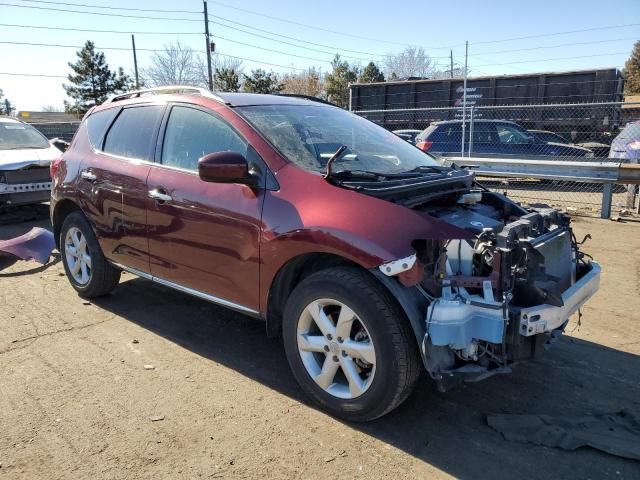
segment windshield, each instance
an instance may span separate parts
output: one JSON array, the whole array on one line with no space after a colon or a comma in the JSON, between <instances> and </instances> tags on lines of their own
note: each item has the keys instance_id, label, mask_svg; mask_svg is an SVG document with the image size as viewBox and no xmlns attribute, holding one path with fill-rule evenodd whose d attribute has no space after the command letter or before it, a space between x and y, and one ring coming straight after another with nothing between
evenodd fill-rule
<instances>
[{"instance_id":1,"label":"windshield","mask_svg":"<svg viewBox=\"0 0 640 480\"><path fill-rule=\"evenodd\" d=\"M626 124L626 127L619 133L618 139L627 140L640 139L640 123L636 122Z\"/></svg>"},{"instance_id":2,"label":"windshield","mask_svg":"<svg viewBox=\"0 0 640 480\"><path fill-rule=\"evenodd\" d=\"M0 122L0 150L31 149L31 148L44 149L50 146L47 139L38 131L29 125L15 122Z\"/></svg>"},{"instance_id":3,"label":"windshield","mask_svg":"<svg viewBox=\"0 0 640 480\"><path fill-rule=\"evenodd\" d=\"M363 118L338 108L319 105L262 105L241 107L236 109L261 132L286 158L306 169L325 173L327 161L344 145L348 149L333 163L333 171L369 171L383 174L405 172L424 166L440 166L433 158L392 133Z\"/></svg>"},{"instance_id":4,"label":"windshield","mask_svg":"<svg viewBox=\"0 0 640 480\"><path fill-rule=\"evenodd\" d=\"M568 144L568 141L563 137L559 135L552 132L532 132L536 136L545 142Z\"/></svg>"}]
</instances>

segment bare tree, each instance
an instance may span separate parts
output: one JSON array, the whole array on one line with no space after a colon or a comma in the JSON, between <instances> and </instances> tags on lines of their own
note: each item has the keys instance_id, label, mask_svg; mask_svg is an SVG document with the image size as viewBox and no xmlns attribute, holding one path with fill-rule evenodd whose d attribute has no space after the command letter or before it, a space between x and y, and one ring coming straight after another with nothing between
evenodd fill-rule
<instances>
[{"instance_id":1,"label":"bare tree","mask_svg":"<svg viewBox=\"0 0 640 480\"><path fill-rule=\"evenodd\" d=\"M282 79L283 88L282 93L299 94L323 98L327 95L324 90L324 80L321 71L315 68L314 66L305 71L300 73L285 74Z\"/></svg>"},{"instance_id":2,"label":"bare tree","mask_svg":"<svg viewBox=\"0 0 640 480\"><path fill-rule=\"evenodd\" d=\"M436 79L459 78L464 78L464 67L454 66L453 71L449 68L442 70L436 67L429 78Z\"/></svg>"},{"instance_id":3,"label":"bare tree","mask_svg":"<svg viewBox=\"0 0 640 480\"><path fill-rule=\"evenodd\" d=\"M204 83L201 75L200 66L202 62L201 58L190 47L181 45L178 40L176 43L164 44L164 51L154 53L151 59L151 65L147 68L143 69L142 72L145 82L153 86L177 85L207 86L206 75Z\"/></svg>"},{"instance_id":4,"label":"bare tree","mask_svg":"<svg viewBox=\"0 0 640 480\"><path fill-rule=\"evenodd\" d=\"M385 72L387 79L396 79L414 77L426 78L432 76L437 69L431 58L425 53L424 49L417 47L408 47L398 54L389 54L383 61Z\"/></svg>"},{"instance_id":5,"label":"bare tree","mask_svg":"<svg viewBox=\"0 0 640 480\"><path fill-rule=\"evenodd\" d=\"M235 57L216 53L212 55L212 69L226 69L235 71L241 73L243 73L244 68L241 60Z\"/></svg>"},{"instance_id":6,"label":"bare tree","mask_svg":"<svg viewBox=\"0 0 640 480\"><path fill-rule=\"evenodd\" d=\"M213 81L214 91L235 92L240 91L242 75L244 70L242 61L238 58L217 53L212 53L211 61L212 65ZM208 86L208 69L206 61L206 57L197 56L197 70L196 77L201 85Z\"/></svg>"},{"instance_id":7,"label":"bare tree","mask_svg":"<svg viewBox=\"0 0 640 480\"><path fill-rule=\"evenodd\" d=\"M44 105L41 107L41 111L44 112L59 112L63 111L61 108L53 106L54 105Z\"/></svg>"}]
</instances>

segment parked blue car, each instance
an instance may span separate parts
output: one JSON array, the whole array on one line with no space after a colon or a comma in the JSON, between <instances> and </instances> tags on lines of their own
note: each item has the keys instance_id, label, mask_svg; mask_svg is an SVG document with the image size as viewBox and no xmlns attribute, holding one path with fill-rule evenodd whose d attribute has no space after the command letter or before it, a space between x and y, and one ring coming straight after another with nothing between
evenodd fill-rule
<instances>
[{"instance_id":1,"label":"parked blue car","mask_svg":"<svg viewBox=\"0 0 640 480\"><path fill-rule=\"evenodd\" d=\"M623 159L632 162L640 162L640 121L634 121L627 124L624 129L620 132L612 142L609 154L609 158Z\"/></svg>"},{"instance_id":2,"label":"parked blue car","mask_svg":"<svg viewBox=\"0 0 640 480\"><path fill-rule=\"evenodd\" d=\"M531 134L517 123L500 120L474 120L472 143L470 147L470 123L466 124L465 143L465 154L471 151L475 155L530 156L579 157L593 157L593 152L586 148L558 143L549 143ZM462 121L443 121L433 123L420 134L415 141L417 147L432 154L445 155L457 155L461 154L462 130Z\"/></svg>"}]
</instances>

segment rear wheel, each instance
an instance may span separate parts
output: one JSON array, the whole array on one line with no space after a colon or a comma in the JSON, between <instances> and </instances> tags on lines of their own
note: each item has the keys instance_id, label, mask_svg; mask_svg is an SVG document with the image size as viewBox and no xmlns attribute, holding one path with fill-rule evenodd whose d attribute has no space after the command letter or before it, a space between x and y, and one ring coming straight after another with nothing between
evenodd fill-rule
<instances>
[{"instance_id":1,"label":"rear wheel","mask_svg":"<svg viewBox=\"0 0 640 480\"><path fill-rule=\"evenodd\" d=\"M73 212L66 217L63 223L60 234L60 246L63 263L66 274L74 289L82 296L88 298L98 297L107 294L118 284L121 272L108 263L88 222L81 212Z\"/></svg>"},{"instance_id":2,"label":"rear wheel","mask_svg":"<svg viewBox=\"0 0 640 480\"><path fill-rule=\"evenodd\" d=\"M284 311L283 336L287 357L295 377L307 394L322 408L335 415L349 420L366 421L380 417L398 406L411 392L420 373L420 360L413 334L403 314L387 290L368 273L352 267L341 267L321 271L303 280L292 293Z\"/></svg>"}]
</instances>

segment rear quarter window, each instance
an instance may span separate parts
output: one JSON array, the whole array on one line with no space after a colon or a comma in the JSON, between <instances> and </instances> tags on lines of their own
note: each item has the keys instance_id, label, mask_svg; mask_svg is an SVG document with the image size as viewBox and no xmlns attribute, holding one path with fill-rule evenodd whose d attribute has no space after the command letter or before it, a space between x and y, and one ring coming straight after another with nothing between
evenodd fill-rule
<instances>
[{"instance_id":1,"label":"rear quarter window","mask_svg":"<svg viewBox=\"0 0 640 480\"><path fill-rule=\"evenodd\" d=\"M433 129L431 133L425 136L426 139L433 142L460 142L462 137L461 136L462 129L460 124L443 124L435 126L428 127Z\"/></svg>"},{"instance_id":2,"label":"rear quarter window","mask_svg":"<svg viewBox=\"0 0 640 480\"><path fill-rule=\"evenodd\" d=\"M104 136L107 130L120 110L119 108L110 108L112 109L103 110L95 113L89 116L86 123L87 127L88 137L91 144L95 149L101 149Z\"/></svg>"},{"instance_id":3,"label":"rear quarter window","mask_svg":"<svg viewBox=\"0 0 640 480\"><path fill-rule=\"evenodd\" d=\"M150 105L124 108L106 134L104 145L104 152L123 157L146 160L152 160L155 143L155 135L164 107L157 105Z\"/></svg>"}]
</instances>

